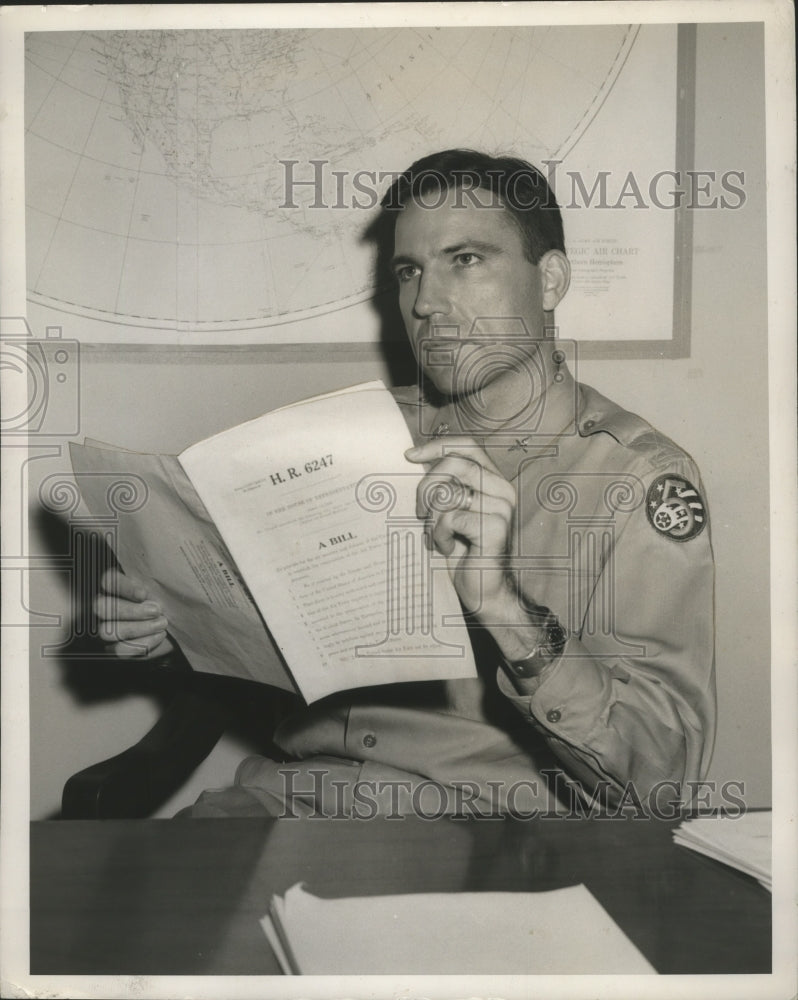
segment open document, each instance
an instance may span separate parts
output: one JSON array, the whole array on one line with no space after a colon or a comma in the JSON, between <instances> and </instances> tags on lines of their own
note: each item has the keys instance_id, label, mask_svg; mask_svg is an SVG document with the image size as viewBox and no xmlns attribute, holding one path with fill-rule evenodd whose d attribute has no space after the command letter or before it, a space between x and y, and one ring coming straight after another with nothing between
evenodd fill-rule
<instances>
[{"instance_id":1,"label":"open document","mask_svg":"<svg viewBox=\"0 0 798 1000\"><path fill-rule=\"evenodd\" d=\"M272 897L269 913L260 923L285 974L337 975L358 974L487 974L643 974L656 972L583 884L545 892L480 892L413 894L320 900L296 884L282 896Z\"/></svg>"},{"instance_id":2,"label":"open document","mask_svg":"<svg viewBox=\"0 0 798 1000\"><path fill-rule=\"evenodd\" d=\"M171 631L195 669L252 679L300 692L309 703L340 689L405 681L476 676L470 642L444 558L425 548L423 523L415 516L416 490L423 471L403 456L413 442L398 406L381 382L371 382L284 407L191 446L179 456L145 455L94 443L70 446L73 470L86 506L97 519L107 515L110 491L136 498L114 508L115 551L124 571L149 581L169 620Z\"/></svg>"}]
</instances>

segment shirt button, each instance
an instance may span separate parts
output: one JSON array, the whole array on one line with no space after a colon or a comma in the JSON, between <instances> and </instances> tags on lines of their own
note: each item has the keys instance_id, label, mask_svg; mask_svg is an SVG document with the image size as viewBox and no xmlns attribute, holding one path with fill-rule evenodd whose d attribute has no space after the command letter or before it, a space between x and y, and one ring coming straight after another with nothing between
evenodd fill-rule
<instances>
[{"instance_id":1,"label":"shirt button","mask_svg":"<svg viewBox=\"0 0 798 1000\"><path fill-rule=\"evenodd\" d=\"M547 712L546 718L548 722L554 724L560 721L561 717L561 712L557 709L552 709Z\"/></svg>"},{"instance_id":2,"label":"shirt button","mask_svg":"<svg viewBox=\"0 0 798 1000\"><path fill-rule=\"evenodd\" d=\"M377 740L376 735L369 733L364 735L362 741L363 746L367 748L372 748L376 746Z\"/></svg>"}]
</instances>

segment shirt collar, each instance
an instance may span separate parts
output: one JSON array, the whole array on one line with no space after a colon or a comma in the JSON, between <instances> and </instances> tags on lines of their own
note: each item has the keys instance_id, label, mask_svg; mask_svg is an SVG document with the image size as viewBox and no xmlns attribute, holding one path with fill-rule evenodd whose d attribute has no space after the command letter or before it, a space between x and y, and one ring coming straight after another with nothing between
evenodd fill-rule
<instances>
[{"instance_id":1,"label":"shirt collar","mask_svg":"<svg viewBox=\"0 0 798 1000\"><path fill-rule=\"evenodd\" d=\"M554 453L555 442L567 435L576 435L580 404L579 388L569 371L564 369L559 380L550 382L542 396L531 398L528 381L520 378L508 381L502 397L502 408L508 417L495 423L486 416L483 420L477 408L462 400L454 400L438 406L422 397L422 405L428 407L424 416L425 436L442 437L464 434L471 436L484 448L505 478L512 479L517 475L519 467L526 459Z\"/></svg>"},{"instance_id":2,"label":"shirt collar","mask_svg":"<svg viewBox=\"0 0 798 1000\"><path fill-rule=\"evenodd\" d=\"M589 386L576 382L570 372L561 371L562 379L549 385L545 398L539 406L529 406L526 413L518 384L507 388L515 395L504 398L507 412L521 412L523 419L509 417L504 422L488 427L480 433L478 423L460 401L452 401L437 406L422 393L415 398L423 413L423 439L464 434L471 436L484 448L503 476L509 480L514 479L522 465L535 458L554 457L565 440L588 437L601 432L608 433L623 445L628 445L651 427L641 418L623 409ZM510 405L514 397L518 405Z\"/></svg>"}]
</instances>

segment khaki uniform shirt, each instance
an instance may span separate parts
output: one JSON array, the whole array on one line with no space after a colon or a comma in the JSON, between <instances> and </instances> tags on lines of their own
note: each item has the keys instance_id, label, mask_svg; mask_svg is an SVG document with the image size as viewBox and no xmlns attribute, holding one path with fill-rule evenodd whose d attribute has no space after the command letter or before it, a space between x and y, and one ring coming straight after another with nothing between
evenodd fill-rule
<instances>
[{"instance_id":1,"label":"khaki uniform shirt","mask_svg":"<svg viewBox=\"0 0 798 1000\"><path fill-rule=\"evenodd\" d=\"M502 666L498 650L483 629L473 636L479 676L475 679L413 683L343 692L304 709L279 727L275 740L293 760L321 756L361 761L361 781L409 775L413 781L428 779L447 787L462 785L487 809L505 809L549 797L553 772L576 780L589 796L603 787L606 802L622 800L631 782L641 801L666 782L665 800L689 800L694 792L688 784L704 777L712 749L715 722L713 589L714 575L707 510L698 470L688 455L639 417L624 410L566 373L548 399L546 414L512 414L502 423L493 422L474 437L516 489L518 501L508 560L526 597L551 609L571 634L561 656L544 668L531 694L519 694ZM436 408L415 389L395 391L416 442L462 432L460 415L453 405Z\"/></svg>"}]
</instances>

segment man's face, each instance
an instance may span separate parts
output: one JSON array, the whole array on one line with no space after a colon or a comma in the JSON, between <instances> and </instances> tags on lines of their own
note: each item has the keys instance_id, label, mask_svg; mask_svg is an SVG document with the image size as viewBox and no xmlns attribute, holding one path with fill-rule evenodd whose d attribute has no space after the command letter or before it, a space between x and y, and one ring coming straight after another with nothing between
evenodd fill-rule
<instances>
[{"instance_id":1,"label":"man's face","mask_svg":"<svg viewBox=\"0 0 798 1000\"><path fill-rule=\"evenodd\" d=\"M412 201L397 217L393 267L398 283L400 308L411 345L422 370L443 394L456 397L480 391L493 381L522 364L536 350L534 341L543 337L545 317L540 269L525 256L521 234L509 213L486 191L473 192L486 207L473 204L470 194L450 189L444 202L442 193L431 192L422 200L441 207L427 208Z\"/></svg>"}]
</instances>

